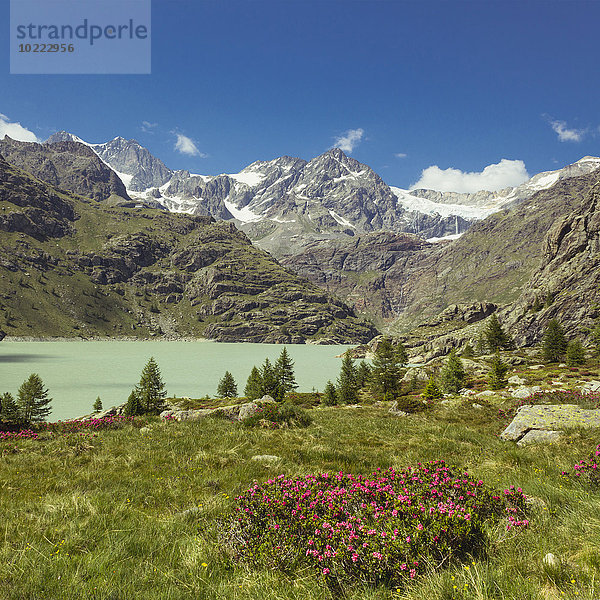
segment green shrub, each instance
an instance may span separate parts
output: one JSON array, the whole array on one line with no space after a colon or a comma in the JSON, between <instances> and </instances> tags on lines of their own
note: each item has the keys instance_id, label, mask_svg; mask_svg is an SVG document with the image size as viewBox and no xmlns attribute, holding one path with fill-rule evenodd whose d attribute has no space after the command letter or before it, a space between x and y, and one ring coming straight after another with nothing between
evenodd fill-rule
<instances>
[{"instance_id":1,"label":"green shrub","mask_svg":"<svg viewBox=\"0 0 600 600\"><path fill-rule=\"evenodd\" d=\"M285 402L281 404L274 404L270 403L263 406L258 412L242 421L246 427L252 427L260 425L265 422L272 424L273 427L307 427L312 423L312 419L308 413L299 407L290 402Z\"/></svg>"},{"instance_id":2,"label":"green shrub","mask_svg":"<svg viewBox=\"0 0 600 600\"><path fill-rule=\"evenodd\" d=\"M431 376L426 385L424 390L422 394L423 399L427 401L431 401L436 400L442 398L443 395L437 384L434 376Z\"/></svg>"},{"instance_id":3,"label":"green shrub","mask_svg":"<svg viewBox=\"0 0 600 600\"><path fill-rule=\"evenodd\" d=\"M280 569L287 572L306 567L314 569L329 585L339 586L361 584L396 586L423 573L428 562L446 566L454 561L484 553L488 541L485 523L495 523L507 517L507 528L527 527L528 521L524 517L525 495L513 486L503 492L495 492L463 472L455 472L442 461L434 461L401 471L379 470L369 478L340 473L311 475L298 479L286 479L284 475L255 485L237 498L234 511L223 519L223 542L235 560L260 568Z\"/></svg>"},{"instance_id":4,"label":"green shrub","mask_svg":"<svg viewBox=\"0 0 600 600\"><path fill-rule=\"evenodd\" d=\"M413 413L418 412L423 410L427 407L418 396L407 395L396 398L396 406L398 410L403 411L409 413Z\"/></svg>"}]
</instances>

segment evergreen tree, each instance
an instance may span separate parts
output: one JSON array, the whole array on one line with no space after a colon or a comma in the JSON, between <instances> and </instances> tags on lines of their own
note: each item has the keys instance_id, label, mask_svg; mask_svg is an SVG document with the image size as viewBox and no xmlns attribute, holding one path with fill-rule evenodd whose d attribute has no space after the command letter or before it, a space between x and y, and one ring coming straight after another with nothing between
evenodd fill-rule
<instances>
[{"instance_id":1,"label":"evergreen tree","mask_svg":"<svg viewBox=\"0 0 600 600\"><path fill-rule=\"evenodd\" d=\"M428 400L433 400L440 399L443 395L437 384L434 376L431 376L422 394L421 395L423 399Z\"/></svg>"},{"instance_id":2,"label":"evergreen tree","mask_svg":"<svg viewBox=\"0 0 600 600\"><path fill-rule=\"evenodd\" d=\"M563 329L562 328L556 319L552 319L548 324L542 343L542 351L544 359L549 362L559 362L565 355L567 344Z\"/></svg>"},{"instance_id":3,"label":"evergreen tree","mask_svg":"<svg viewBox=\"0 0 600 600\"><path fill-rule=\"evenodd\" d=\"M461 352L461 356L465 358L472 358L475 354L473 347L469 341L464 347Z\"/></svg>"},{"instance_id":4,"label":"evergreen tree","mask_svg":"<svg viewBox=\"0 0 600 600\"><path fill-rule=\"evenodd\" d=\"M237 385L233 376L229 371L226 371L223 377L220 381L218 385L217 391L217 395L222 398L233 398L237 396Z\"/></svg>"},{"instance_id":5,"label":"evergreen tree","mask_svg":"<svg viewBox=\"0 0 600 600\"><path fill-rule=\"evenodd\" d=\"M143 408L141 403L140 398L135 388L130 394L124 408L124 412L125 416L135 416L143 414Z\"/></svg>"},{"instance_id":6,"label":"evergreen tree","mask_svg":"<svg viewBox=\"0 0 600 600\"><path fill-rule=\"evenodd\" d=\"M456 393L465 386L466 378L466 373L461 360L457 355L454 347L451 351L445 364L441 371L440 375L441 385L445 392L450 393Z\"/></svg>"},{"instance_id":7,"label":"evergreen tree","mask_svg":"<svg viewBox=\"0 0 600 600\"><path fill-rule=\"evenodd\" d=\"M566 350L566 362L568 366L577 366L582 365L585 361L585 350L580 340L576 338L575 340L568 342Z\"/></svg>"},{"instance_id":8,"label":"evergreen tree","mask_svg":"<svg viewBox=\"0 0 600 600\"><path fill-rule=\"evenodd\" d=\"M369 382L371 371L370 365L363 360L361 360L356 370L356 379L357 385L359 389L363 388L367 386Z\"/></svg>"},{"instance_id":9,"label":"evergreen tree","mask_svg":"<svg viewBox=\"0 0 600 600\"><path fill-rule=\"evenodd\" d=\"M17 404L23 420L27 423L43 422L51 410L50 403L52 400L48 395L48 390L44 388L41 378L36 374L31 374L29 378L20 386L17 396Z\"/></svg>"},{"instance_id":10,"label":"evergreen tree","mask_svg":"<svg viewBox=\"0 0 600 600\"><path fill-rule=\"evenodd\" d=\"M244 395L250 400L258 399L262 397L262 378L259 370L255 365L251 371L244 389Z\"/></svg>"},{"instance_id":11,"label":"evergreen tree","mask_svg":"<svg viewBox=\"0 0 600 600\"><path fill-rule=\"evenodd\" d=\"M488 380L491 390L498 390L506 387L508 383L506 377L509 367L506 363L503 362L498 351L497 350L490 364L490 370L488 374Z\"/></svg>"},{"instance_id":12,"label":"evergreen tree","mask_svg":"<svg viewBox=\"0 0 600 600\"><path fill-rule=\"evenodd\" d=\"M22 421L22 417L18 406L12 394L7 392L8 393L3 394L1 400L1 408L0 417L3 421L18 422Z\"/></svg>"},{"instance_id":13,"label":"evergreen tree","mask_svg":"<svg viewBox=\"0 0 600 600\"><path fill-rule=\"evenodd\" d=\"M337 382L337 396L341 404L355 404L358 400L358 391L359 387L357 383L357 374L353 359L347 351L342 360L340 372Z\"/></svg>"},{"instance_id":14,"label":"evergreen tree","mask_svg":"<svg viewBox=\"0 0 600 600\"><path fill-rule=\"evenodd\" d=\"M136 389L136 393L139 398L140 405L143 413L157 413L164 409L164 400L166 393L159 368L153 357L151 357L142 371L140 381Z\"/></svg>"},{"instance_id":15,"label":"evergreen tree","mask_svg":"<svg viewBox=\"0 0 600 600\"><path fill-rule=\"evenodd\" d=\"M377 347L373 361L370 382L370 387L373 393L387 400L393 400L400 394L402 374L402 367L407 363L406 352L402 346L398 352L394 346L390 338L383 338Z\"/></svg>"},{"instance_id":16,"label":"evergreen tree","mask_svg":"<svg viewBox=\"0 0 600 600\"><path fill-rule=\"evenodd\" d=\"M488 352L494 352L501 349L508 349L512 348L512 340L504 331L495 313L491 315L491 316L483 332L483 336L486 348Z\"/></svg>"},{"instance_id":17,"label":"evergreen tree","mask_svg":"<svg viewBox=\"0 0 600 600\"><path fill-rule=\"evenodd\" d=\"M326 385L324 390L323 403L326 406L333 406L337 404L337 396L335 387L333 383L329 380Z\"/></svg>"},{"instance_id":18,"label":"evergreen tree","mask_svg":"<svg viewBox=\"0 0 600 600\"><path fill-rule=\"evenodd\" d=\"M261 397L264 395L268 395L274 398L278 397L279 387L279 382L274 367L268 358L266 358L260 370L261 382Z\"/></svg>"},{"instance_id":19,"label":"evergreen tree","mask_svg":"<svg viewBox=\"0 0 600 600\"><path fill-rule=\"evenodd\" d=\"M294 369L294 364L289 355L285 346L284 347L274 367L275 375L278 382L278 387L276 400L282 401L287 393L295 390L298 386L295 378Z\"/></svg>"},{"instance_id":20,"label":"evergreen tree","mask_svg":"<svg viewBox=\"0 0 600 600\"><path fill-rule=\"evenodd\" d=\"M98 413L98 412L102 411L103 407L102 402L100 396L98 396L95 401L93 405L93 408L94 412Z\"/></svg>"}]
</instances>

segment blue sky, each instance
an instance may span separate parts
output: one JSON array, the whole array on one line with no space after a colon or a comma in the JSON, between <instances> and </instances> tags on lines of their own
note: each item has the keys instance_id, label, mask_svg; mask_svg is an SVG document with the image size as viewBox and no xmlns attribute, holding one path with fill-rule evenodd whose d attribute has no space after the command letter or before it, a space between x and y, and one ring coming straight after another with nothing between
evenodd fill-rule
<instances>
[{"instance_id":1,"label":"blue sky","mask_svg":"<svg viewBox=\"0 0 600 600\"><path fill-rule=\"evenodd\" d=\"M204 174L236 172L255 160L268 160L285 154L309 159L338 144L351 156L371 166L389 184L406 188L421 178L424 169L431 186L489 185L498 187L539 172L558 168L587 155L600 155L600 91L598 35L600 1L479 1L296 0L153 0L152 5L152 75L9 75L8 43L0 49L0 132L16 132L16 122L42 140L62 128L90 142L103 142L118 135L136 139L169 166ZM0 0L0 23L8 23L9 1ZM481 173L488 165L487 175L466 177L465 172Z\"/></svg>"}]
</instances>

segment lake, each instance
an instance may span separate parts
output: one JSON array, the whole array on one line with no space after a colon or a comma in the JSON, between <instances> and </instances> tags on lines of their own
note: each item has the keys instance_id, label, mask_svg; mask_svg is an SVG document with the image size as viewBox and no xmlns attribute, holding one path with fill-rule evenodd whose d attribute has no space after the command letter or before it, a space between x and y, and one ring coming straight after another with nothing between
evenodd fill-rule
<instances>
[{"instance_id":1,"label":"lake","mask_svg":"<svg viewBox=\"0 0 600 600\"><path fill-rule=\"evenodd\" d=\"M218 383L227 369L232 373L238 385L238 393L242 394L248 376L253 366L260 366L267 356L274 363L284 346L275 344L221 343L209 341L64 341L27 342L5 340L0 343L0 393L10 392L15 396L20 385L32 373L39 374L53 399L52 412L48 420L63 420L90 413L96 397L100 396L105 409L124 403L135 385L139 382L141 370L152 355L158 363L168 394L196 398L208 395L215 397ZM295 364L295 372L300 391L323 390L328 379L335 381L338 375L341 361L337 357L351 346L288 345L287 350Z\"/></svg>"}]
</instances>

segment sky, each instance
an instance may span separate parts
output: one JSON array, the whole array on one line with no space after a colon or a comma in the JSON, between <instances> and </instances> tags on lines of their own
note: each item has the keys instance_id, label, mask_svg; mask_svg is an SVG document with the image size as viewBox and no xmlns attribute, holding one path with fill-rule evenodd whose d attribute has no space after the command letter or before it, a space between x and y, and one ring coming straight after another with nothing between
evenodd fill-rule
<instances>
[{"instance_id":1,"label":"sky","mask_svg":"<svg viewBox=\"0 0 600 600\"><path fill-rule=\"evenodd\" d=\"M10 75L9 44L0 44L0 134L31 141L47 139L54 131L67 130L90 142L103 142L118 136L137 140L170 167L208 175L237 172L252 162L290 154L309 160L335 146L374 169L388 184L404 188L415 186L450 191L471 191L516 185L538 172L560 168L587 155L600 156L600 65L598 43L599 1L418 0L152 0L152 74L143 75ZM9 22L9 1L0 0L0 28Z\"/></svg>"}]
</instances>

